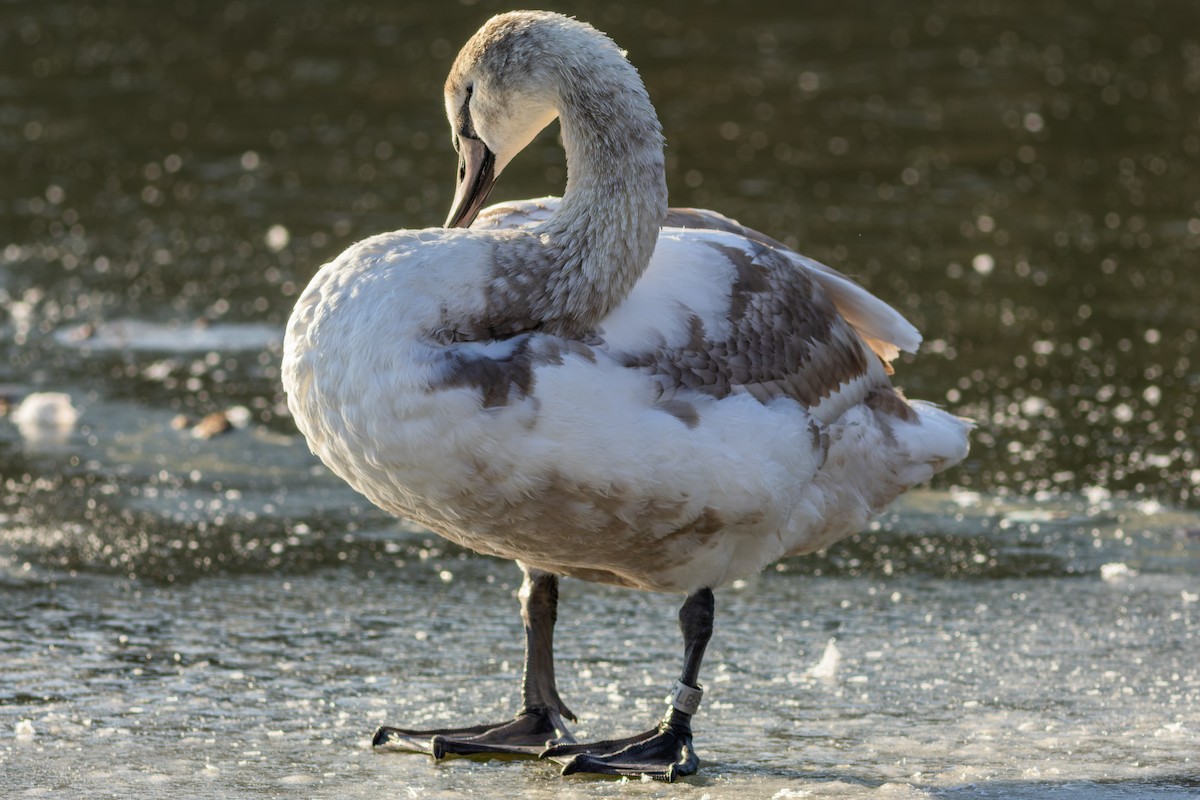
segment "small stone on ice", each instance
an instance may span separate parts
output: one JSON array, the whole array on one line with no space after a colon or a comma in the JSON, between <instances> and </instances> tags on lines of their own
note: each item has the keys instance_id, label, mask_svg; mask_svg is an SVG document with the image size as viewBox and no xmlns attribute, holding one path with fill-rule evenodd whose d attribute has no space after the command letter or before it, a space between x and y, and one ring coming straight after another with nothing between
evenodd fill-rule
<instances>
[{"instance_id":1,"label":"small stone on ice","mask_svg":"<svg viewBox=\"0 0 1200 800\"><path fill-rule=\"evenodd\" d=\"M233 428L224 413L215 412L205 416L190 430L193 438L206 440L227 432Z\"/></svg>"}]
</instances>

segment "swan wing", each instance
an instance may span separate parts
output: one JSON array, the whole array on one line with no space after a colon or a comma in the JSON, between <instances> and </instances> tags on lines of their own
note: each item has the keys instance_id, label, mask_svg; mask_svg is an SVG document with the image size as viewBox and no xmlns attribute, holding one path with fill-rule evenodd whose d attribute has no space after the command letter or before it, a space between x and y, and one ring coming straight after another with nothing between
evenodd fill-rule
<instances>
[{"instance_id":1,"label":"swan wing","mask_svg":"<svg viewBox=\"0 0 1200 800\"><path fill-rule=\"evenodd\" d=\"M795 400L821 422L830 422L878 389L893 395L882 361L873 357L859 332L842 314L825 284L812 269L798 269L788 252L742 235L710 229L665 228L649 268L625 302L601 323L599 334L607 343L611 354L626 366L650 372L660 381L665 399L673 400L696 394L718 399L744 393L765 404L782 397Z\"/></svg>"},{"instance_id":2,"label":"swan wing","mask_svg":"<svg viewBox=\"0 0 1200 800\"><path fill-rule=\"evenodd\" d=\"M713 211L700 209L680 208L669 210L666 224L673 227L721 230L745 237L784 255L797 267L810 272L826 291L838 310L863 338L873 351L886 362L892 361L902 351L916 353L922 338L918 330L896 310L838 271L795 252L779 241Z\"/></svg>"},{"instance_id":3,"label":"swan wing","mask_svg":"<svg viewBox=\"0 0 1200 800\"><path fill-rule=\"evenodd\" d=\"M888 365L903 351L913 353L919 348L922 338L918 330L895 309L837 270L795 252L781 242L711 210L686 208L673 208L668 210L665 228L721 231L745 238L784 256L794 269L805 271L820 285L833 305L873 352ZM561 201L556 196L500 203L485 209L473 225L472 229L516 229L533 227L548 220Z\"/></svg>"},{"instance_id":4,"label":"swan wing","mask_svg":"<svg viewBox=\"0 0 1200 800\"><path fill-rule=\"evenodd\" d=\"M490 206L482 210L470 227L474 230L519 229L532 227L549 220L562 199L554 196L504 202Z\"/></svg>"}]
</instances>

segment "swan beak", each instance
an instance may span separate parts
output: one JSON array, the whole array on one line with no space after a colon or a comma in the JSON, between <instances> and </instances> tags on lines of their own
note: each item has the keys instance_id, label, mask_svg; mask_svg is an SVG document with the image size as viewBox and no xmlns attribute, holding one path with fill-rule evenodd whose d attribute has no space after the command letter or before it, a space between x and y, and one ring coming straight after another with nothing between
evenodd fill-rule
<instances>
[{"instance_id":1,"label":"swan beak","mask_svg":"<svg viewBox=\"0 0 1200 800\"><path fill-rule=\"evenodd\" d=\"M458 183L451 211L445 223L445 227L469 227L483 206L495 182L495 155L480 139L463 136L459 138L459 164Z\"/></svg>"}]
</instances>

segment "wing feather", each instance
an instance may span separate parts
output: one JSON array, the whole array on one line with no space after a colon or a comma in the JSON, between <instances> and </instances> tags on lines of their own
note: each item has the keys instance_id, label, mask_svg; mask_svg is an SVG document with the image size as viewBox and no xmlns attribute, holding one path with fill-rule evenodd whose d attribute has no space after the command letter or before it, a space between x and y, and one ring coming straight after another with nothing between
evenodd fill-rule
<instances>
[{"instance_id":1,"label":"wing feather","mask_svg":"<svg viewBox=\"0 0 1200 800\"><path fill-rule=\"evenodd\" d=\"M774 239L710 210L669 209L665 227L695 232L687 237L694 258L720 258L729 265L730 282L719 290L728 295L728 314L717 324L705 325L705 314L684 309L686 334L683 341L645 341L642 346L603 348L628 367L647 370L659 377L667 404L675 391L690 390L718 398L744 392L764 403L786 396L809 408L822 410L819 416L834 416L879 389L891 390L886 375L892 371L889 363L901 350L914 352L922 341L919 332L894 309L836 270L800 255ZM495 204L482 212L472 227L479 229L529 228L545 222L556 211L560 198L550 197ZM689 281L688 264L674 263L672 280ZM657 253L646 276L663 268Z\"/></svg>"},{"instance_id":2,"label":"wing feather","mask_svg":"<svg viewBox=\"0 0 1200 800\"><path fill-rule=\"evenodd\" d=\"M795 252L777 240L711 210L684 208L668 209L666 227L722 231L743 237L781 253L796 267L807 271L823 289L838 311L876 355L888 365L901 351L916 353L922 341L921 333L896 310L838 271ZM482 229L532 227L549 219L561 200L555 196L501 203L483 210L472 227Z\"/></svg>"},{"instance_id":3,"label":"wing feather","mask_svg":"<svg viewBox=\"0 0 1200 800\"><path fill-rule=\"evenodd\" d=\"M509 229L519 229L532 227L549 219L561 199L554 196L524 200L512 201L496 204L482 210L470 228L474 230Z\"/></svg>"},{"instance_id":4,"label":"wing feather","mask_svg":"<svg viewBox=\"0 0 1200 800\"><path fill-rule=\"evenodd\" d=\"M915 353L920 345L922 338L918 330L893 308L839 272L821 263L794 252L779 241L715 212L701 209L680 209L669 209L666 224L672 227L719 230L743 236L784 254L798 266L809 271L825 290L838 310L862 337L871 349L886 363L897 357L900 351Z\"/></svg>"},{"instance_id":5,"label":"wing feather","mask_svg":"<svg viewBox=\"0 0 1200 800\"><path fill-rule=\"evenodd\" d=\"M727 266L725 286L713 290L727 293L727 312L718 321L683 307L677 313L687 314L686 337L624 349L614 354L627 367L644 369L659 377L666 396L682 390L698 392L718 399L743 392L766 404L780 397L791 398L823 418L834 418L873 390L889 386L881 361L872 357L864 341L839 312L821 283L808 271L796 269L785 253L744 237L710 230L679 238L667 236L649 269L674 269L679 282L704 280L687 272L703 261L717 259Z\"/></svg>"}]
</instances>

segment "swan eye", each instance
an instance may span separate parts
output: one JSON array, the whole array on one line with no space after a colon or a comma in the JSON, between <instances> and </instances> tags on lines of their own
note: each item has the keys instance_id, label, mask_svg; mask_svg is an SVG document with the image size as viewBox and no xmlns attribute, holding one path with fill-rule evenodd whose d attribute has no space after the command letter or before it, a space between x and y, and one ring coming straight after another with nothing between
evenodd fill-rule
<instances>
[{"instance_id":1,"label":"swan eye","mask_svg":"<svg viewBox=\"0 0 1200 800\"><path fill-rule=\"evenodd\" d=\"M470 106L470 102L473 95L474 88L474 84L467 84L465 91L465 96L461 108L459 129L458 133L459 137L474 138L478 138L473 124Z\"/></svg>"}]
</instances>

